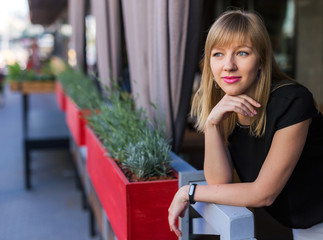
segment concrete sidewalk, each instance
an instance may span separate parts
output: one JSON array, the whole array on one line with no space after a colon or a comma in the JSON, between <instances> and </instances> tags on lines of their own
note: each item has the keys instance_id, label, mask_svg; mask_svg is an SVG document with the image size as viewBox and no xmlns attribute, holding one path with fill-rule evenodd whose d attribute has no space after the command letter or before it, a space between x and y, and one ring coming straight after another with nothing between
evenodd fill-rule
<instances>
[{"instance_id":1,"label":"concrete sidewalk","mask_svg":"<svg viewBox=\"0 0 323 240\"><path fill-rule=\"evenodd\" d=\"M22 101L20 93L12 93L6 85L4 96L4 105L0 107L0 240L7 240L95 240L99 237L94 238L90 237L88 217L88 212L82 209L81 204L81 193L76 187L72 158L67 150L52 150L36 151L32 153L32 178L31 176L32 188L29 192L25 190L24 185L22 134ZM54 94L38 94L31 97L31 108L57 108Z\"/></svg>"}]
</instances>

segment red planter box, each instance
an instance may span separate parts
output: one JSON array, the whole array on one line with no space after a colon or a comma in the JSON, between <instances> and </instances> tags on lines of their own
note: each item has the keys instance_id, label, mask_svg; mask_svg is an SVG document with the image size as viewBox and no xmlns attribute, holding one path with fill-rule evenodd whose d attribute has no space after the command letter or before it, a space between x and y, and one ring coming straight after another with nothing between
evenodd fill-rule
<instances>
[{"instance_id":1,"label":"red planter box","mask_svg":"<svg viewBox=\"0 0 323 240\"><path fill-rule=\"evenodd\" d=\"M69 129L74 140L79 147L85 145L85 131L86 121L85 116L91 112L88 110L80 110L79 108L70 97L66 97L66 117L67 125Z\"/></svg>"},{"instance_id":2,"label":"red planter box","mask_svg":"<svg viewBox=\"0 0 323 240\"><path fill-rule=\"evenodd\" d=\"M141 182L129 182L123 173L113 159L107 156L107 152L91 129L87 127L86 132L87 158L86 165L90 178L115 234L119 240L142 240L146 239L163 240L168 240L177 239L175 234L170 232L168 222L168 208L174 195L178 189L178 179Z\"/></svg>"},{"instance_id":3,"label":"red planter box","mask_svg":"<svg viewBox=\"0 0 323 240\"><path fill-rule=\"evenodd\" d=\"M64 91L60 82L58 81L57 80L55 89L56 95L56 100L58 105L61 111L62 110L64 113L66 110L66 95Z\"/></svg>"}]
</instances>

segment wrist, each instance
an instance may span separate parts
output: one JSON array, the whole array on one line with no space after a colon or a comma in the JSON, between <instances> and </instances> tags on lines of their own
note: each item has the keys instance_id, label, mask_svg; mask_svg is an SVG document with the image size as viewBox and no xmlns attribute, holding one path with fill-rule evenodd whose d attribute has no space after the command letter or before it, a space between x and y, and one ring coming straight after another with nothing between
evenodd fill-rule
<instances>
[{"instance_id":1,"label":"wrist","mask_svg":"<svg viewBox=\"0 0 323 240\"><path fill-rule=\"evenodd\" d=\"M208 121L207 121L205 125L205 133L206 131L215 130L219 130L219 125L218 124L214 124Z\"/></svg>"},{"instance_id":2,"label":"wrist","mask_svg":"<svg viewBox=\"0 0 323 240\"><path fill-rule=\"evenodd\" d=\"M197 185L198 184L190 184L189 192L188 193L189 203L191 204L195 204L196 201L194 200L195 192Z\"/></svg>"},{"instance_id":3,"label":"wrist","mask_svg":"<svg viewBox=\"0 0 323 240\"><path fill-rule=\"evenodd\" d=\"M189 202L189 191L190 185L184 185L186 186L182 186L180 190L181 190L181 194L180 195L183 202Z\"/></svg>"}]
</instances>

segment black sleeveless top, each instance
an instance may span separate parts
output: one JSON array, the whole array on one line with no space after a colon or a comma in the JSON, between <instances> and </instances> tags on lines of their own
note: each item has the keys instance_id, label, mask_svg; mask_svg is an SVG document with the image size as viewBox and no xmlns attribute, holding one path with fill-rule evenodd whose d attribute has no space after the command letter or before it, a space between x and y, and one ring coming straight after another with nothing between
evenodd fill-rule
<instances>
[{"instance_id":1,"label":"black sleeveless top","mask_svg":"<svg viewBox=\"0 0 323 240\"><path fill-rule=\"evenodd\" d=\"M264 137L258 138L249 135L249 129L241 125L236 127L229 138L229 149L234 166L242 182L251 182L256 179L270 148L273 137L276 131L283 128L303 121L312 118L308 134L304 148L299 160L290 178L282 191L271 206L265 208L265 210L283 225L293 228L308 228L316 224L323 222L323 120L322 115L315 107L312 94L303 86L295 83L282 86L272 92L269 99L266 111L266 128Z\"/></svg>"}]
</instances>

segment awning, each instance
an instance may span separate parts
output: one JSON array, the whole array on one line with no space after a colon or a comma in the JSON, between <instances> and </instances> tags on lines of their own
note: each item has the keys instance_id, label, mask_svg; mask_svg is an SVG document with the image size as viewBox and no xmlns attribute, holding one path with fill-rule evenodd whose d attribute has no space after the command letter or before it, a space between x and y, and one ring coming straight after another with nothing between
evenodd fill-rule
<instances>
[{"instance_id":1,"label":"awning","mask_svg":"<svg viewBox=\"0 0 323 240\"><path fill-rule=\"evenodd\" d=\"M30 13L30 19L32 24L40 24L46 26L48 26L55 22L65 11L67 8L67 0L28 0Z\"/></svg>"}]
</instances>

